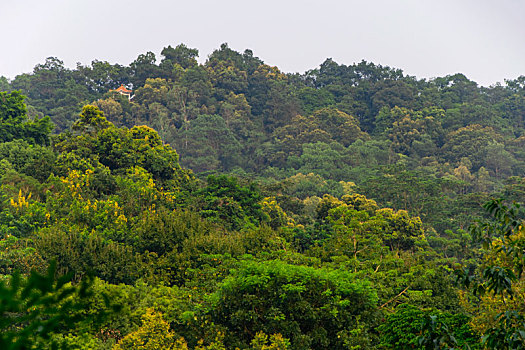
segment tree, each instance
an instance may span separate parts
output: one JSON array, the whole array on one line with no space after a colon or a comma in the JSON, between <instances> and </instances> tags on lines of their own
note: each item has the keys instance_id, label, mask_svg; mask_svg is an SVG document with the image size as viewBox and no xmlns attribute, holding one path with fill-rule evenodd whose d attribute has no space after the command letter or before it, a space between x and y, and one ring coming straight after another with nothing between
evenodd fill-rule
<instances>
[{"instance_id":1,"label":"tree","mask_svg":"<svg viewBox=\"0 0 525 350\"><path fill-rule=\"evenodd\" d=\"M251 108L246 99L245 95L242 94L236 95L232 92L230 92L226 100L220 103L220 113L229 129L233 132L237 139L245 143L254 143L260 136L261 130L261 126L256 126L252 119ZM253 148L249 150L254 152Z\"/></svg>"},{"instance_id":2,"label":"tree","mask_svg":"<svg viewBox=\"0 0 525 350\"><path fill-rule=\"evenodd\" d=\"M108 122L104 116L104 114L98 107L91 105L87 105L83 107L78 120L73 124L72 129L81 133L96 133L101 130L109 127L113 125L112 123Z\"/></svg>"},{"instance_id":3,"label":"tree","mask_svg":"<svg viewBox=\"0 0 525 350\"><path fill-rule=\"evenodd\" d=\"M120 340L111 350L140 350L179 350L188 349L183 339L175 340L175 335L170 329L169 325L163 318L163 314L151 308L150 307L142 317L142 324L140 328L134 332L130 333Z\"/></svg>"},{"instance_id":4,"label":"tree","mask_svg":"<svg viewBox=\"0 0 525 350\"><path fill-rule=\"evenodd\" d=\"M295 155L300 156L302 149L305 144L312 144L318 142L329 143L335 141L346 147L358 139L368 139L368 135L361 130L356 119L345 113L334 108L323 108L317 110L311 116L305 117L298 115L292 118L291 122L283 127L276 129L274 134L278 139L283 152L289 155Z\"/></svg>"},{"instance_id":5,"label":"tree","mask_svg":"<svg viewBox=\"0 0 525 350\"><path fill-rule=\"evenodd\" d=\"M84 307L87 300L91 294L92 278L86 278L78 285L69 284L71 276L68 275L55 279L55 265L51 264L44 276L33 271L28 278L23 278L17 272L12 275L8 283L0 280L0 348L8 350L39 348L50 345L50 338L54 332L72 329L79 320L74 314Z\"/></svg>"},{"instance_id":6,"label":"tree","mask_svg":"<svg viewBox=\"0 0 525 350\"><path fill-rule=\"evenodd\" d=\"M420 157L428 157L438 153L438 147L442 145L443 131L439 119L444 114L444 110L434 109L425 109L421 111L414 111L395 107L390 111L391 125L378 125L376 130L386 127L385 132L392 141L391 147L394 152L410 156L413 158ZM378 118L387 116L386 114L382 114L383 109Z\"/></svg>"},{"instance_id":7,"label":"tree","mask_svg":"<svg viewBox=\"0 0 525 350\"><path fill-rule=\"evenodd\" d=\"M171 146L163 144L162 140L156 131L146 126L135 126L131 129L117 128L111 123L106 120L102 112L96 106L85 106L79 118L74 124L74 128L83 134L76 136L61 136L62 140L58 139L54 146L60 153L58 162L64 162L64 168L79 169L70 162L78 163L90 170L101 164L112 170L122 173L133 167L142 167L152 174L155 179L161 181L165 184L169 182L173 185L181 185L189 180L188 174L182 170L178 162L179 158L177 153ZM91 165L85 165L87 160L91 161Z\"/></svg>"},{"instance_id":8,"label":"tree","mask_svg":"<svg viewBox=\"0 0 525 350\"><path fill-rule=\"evenodd\" d=\"M106 61L93 60L90 66L83 66L78 63L76 71L73 72L77 81L86 86L91 93L95 93L99 96L102 94L107 93L110 89L114 89L121 84L128 85L129 83L129 69L118 64L113 65Z\"/></svg>"},{"instance_id":9,"label":"tree","mask_svg":"<svg viewBox=\"0 0 525 350\"><path fill-rule=\"evenodd\" d=\"M492 221L479 221L473 224L470 229L474 238L483 245L483 263L472 275L468 267L461 271L457 270L458 278L472 294L477 297L476 306L481 309L475 320L477 326L483 334L483 343L487 348L502 349L525 349L525 321L522 311L525 306L523 302L525 293L525 288L523 282L523 275L525 264L525 252L523 248L525 244L525 215L520 205L516 203L505 205L502 199L493 199L484 205L485 209L494 217Z\"/></svg>"},{"instance_id":10,"label":"tree","mask_svg":"<svg viewBox=\"0 0 525 350\"><path fill-rule=\"evenodd\" d=\"M231 229L240 229L245 225L249 223L257 225L266 219L266 215L263 211L260 203L263 198L254 182L247 185L240 184L236 178L223 175L217 176L210 175L207 179L207 186L199 191L204 201L204 205L202 209L201 214L206 217L223 220Z\"/></svg>"},{"instance_id":11,"label":"tree","mask_svg":"<svg viewBox=\"0 0 525 350\"><path fill-rule=\"evenodd\" d=\"M284 338L279 334L274 334L269 337L263 332L258 332L250 344L251 345L250 350L285 350L290 347L290 343L288 339Z\"/></svg>"},{"instance_id":12,"label":"tree","mask_svg":"<svg viewBox=\"0 0 525 350\"><path fill-rule=\"evenodd\" d=\"M290 340L290 349L342 349L354 346L369 346L370 339L364 326L373 317L374 307L377 300L376 294L369 284L342 270L315 269L310 267L289 265L281 261L269 261L261 263L245 263L230 277L225 280L213 297L212 319L226 327L230 331L226 334L225 343L231 347L237 346L246 347L256 333L261 331L268 334L279 333Z\"/></svg>"},{"instance_id":13,"label":"tree","mask_svg":"<svg viewBox=\"0 0 525 350\"><path fill-rule=\"evenodd\" d=\"M376 115L381 108L385 106L392 108L397 107L413 108L414 102L414 96L416 92L415 86L408 79L402 80L394 80L384 79L374 84L372 90L373 92L371 98L371 109L370 111L372 115Z\"/></svg>"},{"instance_id":14,"label":"tree","mask_svg":"<svg viewBox=\"0 0 525 350\"><path fill-rule=\"evenodd\" d=\"M305 87L298 92L298 97L301 102L303 111L306 113L310 114L318 109L331 106L335 104L335 101L331 93L326 89L316 89L309 87Z\"/></svg>"},{"instance_id":15,"label":"tree","mask_svg":"<svg viewBox=\"0 0 525 350\"><path fill-rule=\"evenodd\" d=\"M401 350L410 348L435 350L442 349L479 349L479 341L469 325L469 319L467 316L460 314L443 313L438 310L420 309L412 305L404 304L397 307L393 313L386 316L385 322L378 327L380 333L382 344L385 348L396 350Z\"/></svg>"},{"instance_id":16,"label":"tree","mask_svg":"<svg viewBox=\"0 0 525 350\"><path fill-rule=\"evenodd\" d=\"M496 178L506 178L512 174L512 167L516 162L515 158L513 157L511 153L506 150L503 144L495 142L491 142L484 148L485 156L485 161L484 163L488 170L492 171Z\"/></svg>"},{"instance_id":17,"label":"tree","mask_svg":"<svg viewBox=\"0 0 525 350\"><path fill-rule=\"evenodd\" d=\"M108 120L108 121L113 123L117 126L128 126L123 115L123 109L121 104L112 98L105 99L99 99L93 104L102 111Z\"/></svg>"},{"instance_id":18,"label":"tree","mask_svg":"<svg viewBox=\"0 0 525 350\"><path fill-rule=\"evenodd\" d=\"M147 52L146 54L140 54L135 61L130 64L130 70L131 74L130 80L134 87L138 87L143 85L147 78L158 78L160 74L160 68L156 64L156 59L155 54L151 52Z\"/></svg>"},{"instance_id":19,"label":"tree","mask_svg":"<svg viewBox=\"0 0 525 350\"><path fill-rule=\"evenodd\" d=\"M161 51L161 55L164 56L161 65L168 61L172 64L178 64L184 69L196 66L197 64L196 58L198 57L199 53L197 49L188 48L185 44L182 43L173 48L170 46L166 47Z\"/></svg>"},{"instance_id":20,"label":"tree","mask_svg":"<svg viewBox=\"0 0 525 350\"><path fill-rule=\"evenodd\" d=\"M445 159L452 162L457 162L466 156L471 162L475 171L484 165L484 151L486 147L495 142L501 141L501 137L492 127L486 127L476 124L464 127L451 132L446 137L446 142L443 146L442 151Z\"/></svg>"},{"instance_id":21,"label":"tree","mask_svg":"<svg viewBox=\"0 0 525 350\"><path fill-rule=\"evenodd\" d=\"M24 97L19 91L14 91L10 93L4 92L0 92L0 142L5 142L17 139L23 139L33 144L40 144L45 145L49 143L49 135L53 127L50 121L49 117L45 117L33 120L28 120L26 106L24 103Z\"/></svg>"},{"instance_id":22,"label":"tree","mask_svg":"<svg viewBox=\"0 0 525 350\"><path fill-rule=\"evenodd\" d=\"M442 207L446 202L445 192L448 184L447 180L443 178L438 178L434 175L430 174L426 171L417 171L407 170L401 166L395 166L387 168L383 168L383 174L369 178L363 187L370 196L386 206L396 209L402 209L408 211L425 219L427 218L431 219L433 214L442 213Z\"/></svg>"},{"instance_id":23,"label":"tree","mask_svg":"<svg viewBox=\"0 0 525 350\"><path fill-rule=\"evenodd\" d=\"M90 272L110 283L133 283L143 275L145 267L141 260L141 256L129 246L104 238L103 232L95 232L84 230L77 224L68 225L64 224L58 224L48 228L41 230L35 238L35 246L45 260L57 262L57 271L60 275L65 274L71 274L77 281Z\"/></svg>"},{"instance_id":24,"label":"tree","mask_svg":"<svg viewBox=\"0 0 525 350\"><path fill-rule=\"evenodd\" d=\"M333 232L327 240L323 244L324 257L325 259L329 256L347 256L353 260L354 270L356 273L361 262L377 257L383 253L382 244L382 236L379 229L381 226L380 221L370 217L369 210L374 213L376 208L372 207L367 211L357 205L352 205L352 201L346 195L347 199L346 203L340 205L328 211L328 215L326 219ZM374 201L369 201L374 204Z\"/></svg>"},{"instance_id":25,"label":"tree","mask_svg":"<svg viewBox=\"0 0 525 350\"><path fill-rule=\"evenodd\" d=\"M45 147L38 145L33 145L23 140L16 140L10 142L0 143L0 158L8 162L12 165L13 169L20 173L33 177L41 182L47 180L55 168L56 155L49 147Z\"/></svg>"},{"instance_id":26,"label":"tree","mask_svg":"<svg viewBox=\"0 0 525 350\"><path fill-rule=\"evenodd\" d=\"M10 86L9 81L6 77L2 76L0 76L0 92L9 91L11 90Z\"/></svg>"},{"instance_id":27,"label":"tree","mask_svg":"<svg viewBox=\"0 0 525 350\"><path fill-rule=\"evenodd\" d=\"M179 131L181 135L177 141L178 149L185 153L184 163L196 172L220 169L228 170L238 165L240 161L241 145L227 125L224 119L218 115L201 115L190 122L187 130Z\"/></svg>"},{"instance_id":28,"label":"tree","mask_svg":"<svg viewBox=\"0 0 525 350\"><path fill-rule=\"evenodd\" d=\"M318 142L314 143L302 144L302 155L297 160L298 171L302 173L312 173L317 174L325 178L336 180L341 180L345 178L346 168L345 170L344 155L344 148L339 143L335 142L329 143ZM295 160L291 156L289 159L289 164L292 165Z\"/></svg>"},{"instance_id":29,"label":"tree","mask_svg":"<svg viewBox=\"0 0 525 350\"><path fill-rule=\"evenodd\" d=\"M274 229L278 229L280 227L293 226L293 221L280 206L276 201L275 197L267 197L262 200L261 204L262 210L269 218L268 222L269 226Z\"/></svg>"},{"instance_id":30,"label":"tree","mask_svg":"<svg viewBox=\"0 0 525 350\"><path fill-rule=\"evenodd\" d=\"M160 78L148 78L142 87L136 89L134 101L136 101L147 107L151 104L156 102L166 106L167 103L167 95L169 90L169 86L168 82L164 79Z\"/></svg>"}]
</instances>

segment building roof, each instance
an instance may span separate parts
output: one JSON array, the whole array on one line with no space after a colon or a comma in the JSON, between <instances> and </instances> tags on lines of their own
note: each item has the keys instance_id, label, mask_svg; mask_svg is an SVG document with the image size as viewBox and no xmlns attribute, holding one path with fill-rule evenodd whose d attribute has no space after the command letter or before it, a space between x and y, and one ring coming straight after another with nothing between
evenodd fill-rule
<instances>
[{"instance_id":1,"label":"building roof","mask_svg":"<svg viewBox=\"0 0 525 350\"><path fill-rule=\"evenodd\" d=\"M120 84L122 85L118 88L114 90L111 91L115 91L120 93L127 94L133 93L132 92L132 90L130 90L126 88L125 88L123 84Z\"/></svg>"}]
</instances>

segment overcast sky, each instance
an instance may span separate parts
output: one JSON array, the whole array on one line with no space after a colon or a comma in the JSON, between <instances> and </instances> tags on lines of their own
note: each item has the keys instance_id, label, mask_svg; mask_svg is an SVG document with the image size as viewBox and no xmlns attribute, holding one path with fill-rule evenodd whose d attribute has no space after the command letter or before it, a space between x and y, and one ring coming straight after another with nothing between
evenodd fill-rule
<instances>
[{"instance_id":1,"label":"overcast sky","mask_svg":"<svg viewBox=\"0 0 525 350\"><path fill-rule=\"evenodd\" d=\"M95 59L128 65L140 54L151 51L158 55L164 46L182 44L199 49L201 62L224 41L237 52L249 48L267 64L275 65L285 72L301 72L318 67L328 56L342 64L350 64L364 60L401 69L407 74L422 78L429 78L461 72L480 84L486 86L525 74L525 0L326 0L322 1L296 0L189 0L179 1L157 0L0 0L0 75L12 78L18 74L32 71L33 67L51 55L62 59L68 67L74 68L77 61L87 65Z\"/></svg>"}]
</instances>

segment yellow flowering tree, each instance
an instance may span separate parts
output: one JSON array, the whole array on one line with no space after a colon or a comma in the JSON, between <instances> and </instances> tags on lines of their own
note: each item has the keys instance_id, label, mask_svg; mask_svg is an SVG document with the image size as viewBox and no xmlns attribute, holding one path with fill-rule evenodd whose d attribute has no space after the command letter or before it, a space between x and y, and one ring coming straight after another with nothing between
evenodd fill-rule
<instances>
[{"instance_id":1,"label":"yellow flowering tree","mask_svg":"<svg viewBox=\"0 0 525 350\"><path fill-rule=\"evenodd\" d=\"M158 312L151 308L150 307L142 317L142 325L134 332L127 335L116 344L113 348L113 350L183 350L188 349L186 342L182 339L176 339L175 335L170 329L169 325L164 319L162 313Z\"/></svg>"}]
</instances>

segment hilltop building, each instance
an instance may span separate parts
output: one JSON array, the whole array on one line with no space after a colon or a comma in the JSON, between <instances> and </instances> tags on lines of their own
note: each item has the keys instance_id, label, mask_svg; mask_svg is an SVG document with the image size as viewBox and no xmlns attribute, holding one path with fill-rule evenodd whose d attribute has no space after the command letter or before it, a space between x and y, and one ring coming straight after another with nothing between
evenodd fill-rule
<instances>
[{"instance_id":1,"label":"hilltop building","mask_svg":"<svg viewBox=\"0 0 525 350\"><path fill-rule=\"evenodd\" d=\"M130 94L132 94L132 90L127 89L122 83L121 86L118 88L110 91L116 92L122 95L124 95L128 97L128 100L130 100L135 96Z\"/></svg>"}]
</instances>

